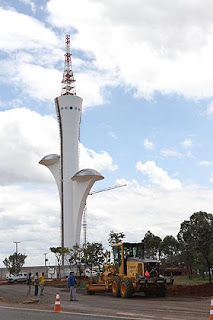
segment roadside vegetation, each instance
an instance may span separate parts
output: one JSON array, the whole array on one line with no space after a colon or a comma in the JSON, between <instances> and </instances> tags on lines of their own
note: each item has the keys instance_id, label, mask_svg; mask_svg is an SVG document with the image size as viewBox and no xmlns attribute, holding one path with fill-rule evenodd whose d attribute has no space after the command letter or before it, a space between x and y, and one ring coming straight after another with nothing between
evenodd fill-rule
<instances>
[{"instance_id":1,"label":"roadside vegetation","mask_svg":"<svg viewBox=\"0 0 213 320\"><path fill-rule=\"evenodd\" d=\"M205 280L201 277L197 275L193 275L190 279L188 276L174 276L174 285L192 286L197 285L202 285L208 283L209 283L208 275Z\"/></svg>"},{"instance_id":2,"label":"roadside vegetation","mask_svg":"<svg viewBox=\"0 0 213 320\"><path fill-rule=\"evenodd\" d=\"M4 259L3 262L5 266L11 274L18 274L21 270L25 262L25 260L27 257L27 256L20 253L15 252L15 253L11 255L7 258Z\"/></svg>"},{"instance_id":3,"label":"roadside vegetation","mask_svg":"<svg viewBox=\"0 0 213 320\"><path fill-rule=\"evenodd\" d=\"M204 283L212 281L213 263L213 214L200 211L193 213L189 220L182 221L178 234L175 238L173 235L168 235L162 238L148 230L141 240L144 244L145 252L145 258L157 259L161 261L161 274L168 277L172 276L175 280L175 284L191 285ZM106 260L110 261L109 251L107 255L101 242L88 243L81 247L77 243L73 248L51 247L49 250L55 254L58 264L58 277L60 277L60 269L63 262L71 268L75 268L80 277L85 268L93 269L94 267L97 271L101 271ZM17 273L24 264L26 256L15 253L2 261L11 273ZM109 245L123 241L125 237L125 233L110 230L108 241Z\"/></svg>"}]
</instances>

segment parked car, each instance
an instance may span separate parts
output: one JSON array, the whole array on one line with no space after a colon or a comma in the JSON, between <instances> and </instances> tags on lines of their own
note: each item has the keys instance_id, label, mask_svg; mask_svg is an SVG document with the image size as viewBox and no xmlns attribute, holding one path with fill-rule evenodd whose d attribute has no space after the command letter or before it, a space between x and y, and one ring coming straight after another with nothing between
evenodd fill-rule
<instances>
[{"instance_id":1,"label":"parked car","mask_svg":"<svg viewBox=\"0 0 213 320\"><path fill-rule=\"evenodd\" d=\"M19 273L15 275L11 274L7 277L7 281L10 282L22 282L26 281L28 277L28 273L24 272L25 273Z\"/></svg>"},{"instance_id":2,"label":"parked car","mask_svg":"<svg viewBox=\"0 0 213 320\"><path fill-rule=\"evenodd\" d=\"M93 277L94 277L98 275L98 272L96 270L86 269L85 268L84 273L85 277L90 277L88 278Z\"/></svg>"}]
</instances>

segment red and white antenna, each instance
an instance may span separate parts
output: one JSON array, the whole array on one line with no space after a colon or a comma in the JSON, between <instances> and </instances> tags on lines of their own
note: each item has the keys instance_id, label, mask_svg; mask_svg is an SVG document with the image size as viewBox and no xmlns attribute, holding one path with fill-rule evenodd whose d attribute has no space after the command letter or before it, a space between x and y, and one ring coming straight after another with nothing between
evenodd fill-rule
<instances>
[{"instance_id":1,"label":"red and white antenna","mask_svg":"<svg viewBox=\"0 0 213 320\"><path fill-rule=\"evenodd\" d=\"M70 35L66 35L65 38L65 43L66 49L65 58L64 71L63 75L62 84L61 95L76 95L75 82L73 73L72 68L71 56L70 49Z\"/></svg>"}]
</instances>

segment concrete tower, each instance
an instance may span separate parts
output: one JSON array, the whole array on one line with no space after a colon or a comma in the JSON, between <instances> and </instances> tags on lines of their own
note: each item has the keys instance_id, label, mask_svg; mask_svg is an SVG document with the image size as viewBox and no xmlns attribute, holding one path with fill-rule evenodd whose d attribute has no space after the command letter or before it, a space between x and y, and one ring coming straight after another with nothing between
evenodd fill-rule
<instances>
[{"instance_id":1,"label":"concrete tower","mask_svg":"<svg viewBox=\"0 0 213 320\"><path fill-rule=\"evenodd\" d=\"M76 243L80 244L80 237L82 216L87 197L93 185L96 181L104 178L100 173L93 169L84 169L79 171L79 142L80 122L82 110L82 98L76 95L75 86L75 82L72 69L70 46L70 36L66 34L65 41L66 46L65 61L65 65L62 82L62 89L61 96L55 98L55 106L59 125L60 137L60 155L52 154L45 156L39 163L49 168L55 179L59 191L61 206L61 246L72 248Z\"/></svg>"}]
</instances>

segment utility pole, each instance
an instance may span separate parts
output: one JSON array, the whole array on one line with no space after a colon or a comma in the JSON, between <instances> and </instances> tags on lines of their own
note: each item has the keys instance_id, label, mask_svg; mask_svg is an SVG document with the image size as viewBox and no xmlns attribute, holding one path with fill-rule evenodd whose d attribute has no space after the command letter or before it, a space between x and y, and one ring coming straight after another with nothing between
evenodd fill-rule
<instances>
[{"instance_id":1,"label":"utility pole","mask_svg":"<svg viewBox=\"0 0 213 320\"><path fill-rule=\"evenodd\" d=\"M17 262L18 258L17 260L18 256L18 244L22 242L16 241L12 242L15 243L16 247L16 253L15 257L16 263L16 271L17 269Z\"/></svg>"},{"instance_id":2,"label":"utility pole","mask_svg":"<svg viewBox=\"0 0 213 320\"><path fill-rule=\"evenodd\" d=\"M18 253L18 244L22 242L15 241L12 243L15 243L16 247L16 256Z\"/></svg>"},{"instance_id":3,"label":"utility pole","mask_svg":"<svg viewBox=\"0 0 213 320\"><path fill-rule=\"evenodd\" d=\"M44 253L45 258L44 263L45 261L45 277L47 273L46 261L47 263L48 259L46 257L47 253Z\"/></svg>"}]
</instances>

